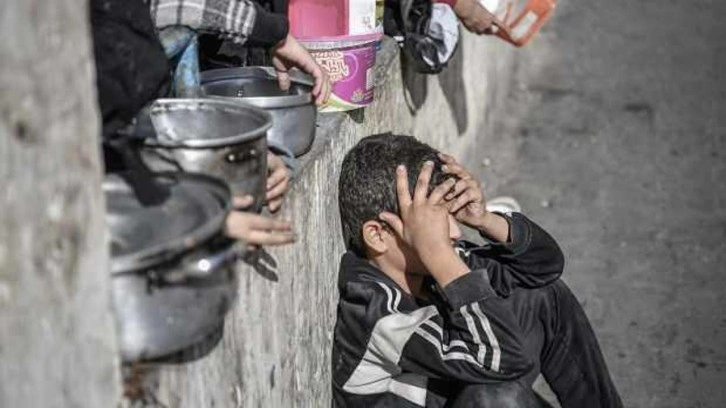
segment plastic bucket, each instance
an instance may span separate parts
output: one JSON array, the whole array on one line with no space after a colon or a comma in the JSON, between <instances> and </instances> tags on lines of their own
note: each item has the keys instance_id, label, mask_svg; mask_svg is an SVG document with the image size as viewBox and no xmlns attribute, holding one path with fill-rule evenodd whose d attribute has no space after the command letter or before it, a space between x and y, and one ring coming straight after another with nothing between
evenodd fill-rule
<instances>
[{"instance_id":1,"label":"plastic bucket","mask_svg":"<svg viewBox=\"0 0 726 408\"><path fill-rule=\"evenodd\" d=\"M346 39L335 41L328 39L324 41L303 41L302 43L310 52L315 59L328 73L332 86L332 92L328 106L320 110L320 112L334 112L354 110L368 105L374 100L374 73L377 45L381 35L375 34L364 40L353 41Z\"/></svg>"},{"instance_id":2,"label":"plastic bucket","mask_svg":"<svg viewBox=\"0 0 726 408\"><path fill-rule=\"evenodd\" d=\"M383 33L383 24L384 0L288 0L288 16L290 24L290 32L296 39L301 40L319 41L323 37L355 37Z\"/></svg>"}]
</instances>

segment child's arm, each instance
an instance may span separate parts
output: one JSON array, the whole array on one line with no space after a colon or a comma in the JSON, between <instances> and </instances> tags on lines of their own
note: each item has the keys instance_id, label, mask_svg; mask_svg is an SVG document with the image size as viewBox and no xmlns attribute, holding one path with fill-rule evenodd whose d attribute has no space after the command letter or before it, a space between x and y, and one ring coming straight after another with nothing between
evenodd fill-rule
<instances>
[{"instance_id":1,"label":"child's arm","mask_svg":"<svg viewBox=\"0 0 726 408\"><path fill-rule=\"evenodd\" d=\"M488 212L480 182L451 156L441 154L445 172L456 176L458 180L449 194L445 197L449 211L458 221L479 231L482 236L494 242L490 245L466 252L467 262L470 267L487 269L493 287L499 294L506 295L516 286L537 287L545 285L559 278L564 268L564 257L555 240L544 230L521 214L504 215Z\"/></svg>"},{"instance_id":2,"label":"child's arm","mask_svg":"<svg viewBox=\"0 0 726 408\"><path fill-rule=\"evenodd\" d=\"M516 287L536 288L546 285L558 279L562 274L564 267L564 256L555 240L543 229L520 213L513 213L502 217L507 220L510 225L510 241L506 243L493 243L488 245L470 248L463 253L469 267L476 269L486 269L492 286L500 295L506 296Z\"/></svg>"},{"instance_id":3,"label":"child's arm","mask_svg":"<svg viewBox=\"0 0 726 408\"><path fill-rule=\"evenodd\" d=\"M408 311L415 306L412 299L403 295L398 288L379 282L375 284L358 282L347 286L344 303L338 309L339 319L359 323L349 325L347 336L351 339L365 339L364 354L342 388L356 394L365 394L426 387L426 378L437 378L468 383L492 383L516 380L532 370L534 363L526 356L522 341L523 337L514 314L490 288L485 271L472 271L463 275L440 290L448 307L444 310L433 305Z\"/></svg>"},{"instance_id":4,"label":"child's arm","mask_svg":"<svg viewBox=\"0 0 726 408\"><path fill-rule=\"evenodd\" d=\"M456 253L449 240L449 215L442 203L444 194L453 186L453 179L444 182L427 195L433 164L426 162L419 176L412 198L409 193L406 168L397 169L397 190L401 217L388 213L381 214L400 238L415 250L423 264L437 282L449 307L444 317L434 305L405 314L397 312L394 306L388 309L389 314L376 322L368 347L371 354L365 361L385 359L383 365L397 364L405 371L427 376L473 382L505 381L520 377L533 367L523 350L518 323L512 312L493 291L483 270L472 273ZM363 386L371 382L364 367L359 377L351 377L351 386Z\"/></svg>"}]
</instances>

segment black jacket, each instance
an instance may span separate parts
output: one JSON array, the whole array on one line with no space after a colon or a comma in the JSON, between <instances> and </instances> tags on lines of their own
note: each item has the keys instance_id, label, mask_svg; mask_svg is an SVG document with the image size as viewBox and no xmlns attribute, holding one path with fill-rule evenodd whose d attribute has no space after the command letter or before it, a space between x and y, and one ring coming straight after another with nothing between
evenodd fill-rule
<instances>
[{"instance_id":1,"label":"black jacket","mask_svg":"<svg viewBox=\"0 0 726 408\"><path fill-rule=\"evenodd\" d=\"M103 122L103 135L107 138L129 123L146 104L168 93L171 77L169 65L151 19L149 5L144 0L92 0L90 4L91 20L99 104Z\"/></svg>"},{"instance_id":2,"label":"black jacket","mask_svg":"<svg viewBox=\"0 0 726 408\"><path fill-rule=\"evenodd\" d=\"M340 299L337 312L332 359L333 391L333 407L441 407L460 384L502 382L517 379L532 370L533 363L523 349L521 332L515 316L503 300L516 287L539 287L554 281L561 275L564 263L562 252L552 237L522 214L509 215L511 243L479 246L461 240L456 247L473 272L457 279L442 290L432 284L433 302L422 301L404 293L397 284L365 260L349 252L343 256L339 276Z\"/></svg>"}]
</instances>

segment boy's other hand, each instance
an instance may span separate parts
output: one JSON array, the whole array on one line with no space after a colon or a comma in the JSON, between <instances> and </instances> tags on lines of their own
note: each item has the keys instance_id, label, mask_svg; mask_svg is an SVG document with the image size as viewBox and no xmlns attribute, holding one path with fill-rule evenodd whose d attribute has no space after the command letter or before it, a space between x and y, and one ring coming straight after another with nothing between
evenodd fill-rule
<instances>
[{"instance_id":1,"label":"boy's other hand","mask_svg":"<svg viewBox=\"0 0 726 408\"><path fill-rule=\"evenodd\" d=\"M441 169L444 173L456 176L458 180L451 191L445 196L446 204L450 212L457 220L463 224L473 228L481 228L484 219L487 215L486 204L480 182L472 176L470 172L460 164L451 156L441 153L439 155L444 164Z\"/></svg>"},{"instance_id":2,"label":"boy's other hand","mask_svg":"<svg viewBox=\"0 0 726 408\"><path fill-rule=\"evenodd\" d=\"M268 152L267 162L268 164L268 175L266 183L266 201L270 212L274 213L280 209L285 194L288 188L290 181L290 176L289 171L283 160L275 154Z\"/></svg>"},{"instance_id":3,"label":"boy's other hand","mask_svg":"<svg viewBox=\"0 0 726 408\"><path fill-rule=\"evenodd\" d=\"M498 242L507 242L509 238L509 225L507 221L497 214L491 213L486 210L486 202L480 182L452 156L440 152L439 156L444 163L442 169L445 173L453 175L459 179L452 190L445 197L447 208L456 220L467 226L478 230L488 237Z\"/></svg>"}]
</instances>

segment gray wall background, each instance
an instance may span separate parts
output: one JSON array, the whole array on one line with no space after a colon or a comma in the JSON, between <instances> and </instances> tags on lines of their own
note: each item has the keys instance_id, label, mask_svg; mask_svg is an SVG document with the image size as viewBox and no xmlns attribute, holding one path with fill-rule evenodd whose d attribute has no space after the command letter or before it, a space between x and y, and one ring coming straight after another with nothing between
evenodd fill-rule
<instances>
[{"instance_id":1,"label":"gray wall background","mask_svg":"<svg viewBox=\"0 0 726 408\"><path fill-rule=\"evenodd\" d=\"M112 407L121 392L108 286L106 238L98 140L99 128L88 21L85 0L5 0L0 3L0 179L0 407Z\"/></svg>"}]
</instances>

